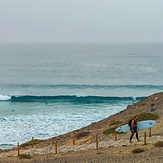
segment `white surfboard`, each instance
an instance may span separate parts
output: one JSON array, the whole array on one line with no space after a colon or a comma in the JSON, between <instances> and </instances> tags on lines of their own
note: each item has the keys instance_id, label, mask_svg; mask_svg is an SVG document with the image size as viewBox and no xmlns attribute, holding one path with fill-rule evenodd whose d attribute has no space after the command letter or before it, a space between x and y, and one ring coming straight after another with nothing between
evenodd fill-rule
<instances>
[{"instance_id":1,"label":"white surfboard","mask_svg":"<svg viewBox=\"0 0 163 163\"><path fill-rule=\"evenodd\" d=\"M152 120L147 120L143 121L137 122L137 131L142 130L144 129L154 127L152 126L156 125L156 121ZM117 128L116 129L117 132L130 132L131 130L130 131L130 126L127 124L124 125Z\"/></svg>"}]
</instances>

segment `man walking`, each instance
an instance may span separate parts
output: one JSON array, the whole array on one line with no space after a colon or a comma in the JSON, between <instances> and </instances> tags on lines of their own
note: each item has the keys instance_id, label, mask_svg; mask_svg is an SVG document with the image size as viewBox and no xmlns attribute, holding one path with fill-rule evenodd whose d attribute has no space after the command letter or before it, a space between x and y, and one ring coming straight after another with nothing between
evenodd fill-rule
<instances>
[{"instance_id":1,"label":"man walking","mask_svg":"<svg viewBox=\"0 0 163 163\"><path fill-rule=\"evenodd\" d=\"M131 133L130 139L130 143L132 143L132 139L134 135L134 133L136 133L136 137L137 141L140 141L138 137L137 125L137 121L138 117L136 115L133 120L131 122L130 128L132 135Z\"/></svg>"}]
</instances>

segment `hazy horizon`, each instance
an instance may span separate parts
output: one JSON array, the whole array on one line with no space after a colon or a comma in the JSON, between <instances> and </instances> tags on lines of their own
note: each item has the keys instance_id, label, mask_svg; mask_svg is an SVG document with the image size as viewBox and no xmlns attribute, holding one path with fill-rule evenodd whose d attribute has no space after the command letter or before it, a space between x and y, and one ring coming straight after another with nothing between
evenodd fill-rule
<instances>
[{"instance_id":1,"label":"hazy horizon","mask_svg":"<svg viewBox=\"0 0 163 163\"><path fill-rule=\"evenodd\" d=\"M159 0L153 1L155 0L124 0L126 1L118 0L103 0L99 1L95 0L46 0L48 1L40 0L14 0L16 1L8 0L0 0L0 43L19 42L163 42L163 20L162 22L163 12L162 8L163 4L163 1Z\"/></svg>"}]
</instances>

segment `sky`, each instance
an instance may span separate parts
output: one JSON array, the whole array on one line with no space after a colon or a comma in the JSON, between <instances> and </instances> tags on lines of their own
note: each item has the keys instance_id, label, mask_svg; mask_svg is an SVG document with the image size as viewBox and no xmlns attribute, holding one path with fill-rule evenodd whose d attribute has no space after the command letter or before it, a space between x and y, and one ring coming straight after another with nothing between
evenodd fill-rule
<instances>
[{"instance_id":1,"label":"sky","mask_svg":"<svg viewBox=\"0 0 163 163\"><path fill-rule=\"evenodd\" d=\"M163 42L163 0L0 0L0 43L7 42Z\"/></svg>"}]
</instances>

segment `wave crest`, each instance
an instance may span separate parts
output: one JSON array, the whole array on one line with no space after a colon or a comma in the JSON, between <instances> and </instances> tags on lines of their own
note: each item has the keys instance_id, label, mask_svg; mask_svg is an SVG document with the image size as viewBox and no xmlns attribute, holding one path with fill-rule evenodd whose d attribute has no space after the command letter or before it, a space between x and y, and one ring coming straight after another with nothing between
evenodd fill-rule
<instances>
[{"instance_id":1,"label":"wave crest","mask_svg":"<svg viewBox=\"0 0 163 163\"><path fill-rule=\"evenodd\" d=\"M132 97L117 97L99 96L85 96L67 95L49 96L36 96L27 95L23 96L12 96L11 98L11 102L43 102L47 103L52 102L50 103L61 102L78 103L116 103L122 101L132 101ZM138 101L143 99L146 97L136 97L136 101Z\"/></svg>"},{"instance_id":2,"label":"wave crest","mask_svg":"<svg viewBox=\"0 0 163 163\"><path fill-rule=\"evenodd\" d=\"M11 96L4 95L0 95L0 101L7 101L11 99Z\"/></svg>"}]
</instances>

